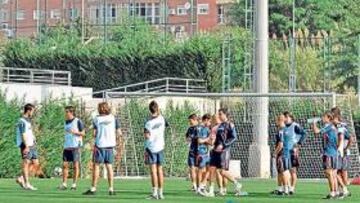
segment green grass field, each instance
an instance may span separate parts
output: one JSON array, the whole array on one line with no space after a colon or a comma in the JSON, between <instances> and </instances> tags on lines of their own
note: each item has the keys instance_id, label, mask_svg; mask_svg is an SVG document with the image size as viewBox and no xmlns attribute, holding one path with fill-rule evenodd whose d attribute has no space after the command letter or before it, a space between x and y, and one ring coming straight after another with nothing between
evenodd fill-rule
<instances>
[{"instance_id":1,"label":"green grass field","mask_svg":"<svg viewBox=\"0 0 360 203\"><path fill-rule=\"evenodd\" d=\"M0 203L92 203L113 202L130 203L149 202L160 201L164 203L183 203L181 202L202 203L209 202L213 203L217 202L222 203L263 202L270 203L274 202L278 203L301 202L326 202L330 201L347 202L360 202L360 186L349 186L353 196L342 200L321 200L327 193L327 184L323 181L318 182L312 181L299 181L296 195L289 197L279 197L268 194L275 187L275 180L253 180L247 179L242 181L245 190L250 193L248 197L236 197L229 195L226 197L206 198L198 196L189 191L189 182L179 179L168 179L166 182L165 194L166 200L146 200L145 197L149 194L150 188L148 180L115 180L115 187L118 195L110 197L107 194L107 186L105 180L101 180L98 189L98 193L94 196L84 196L80 194L89 188L90 180L82 180L79 185L77 191L57 191L56 188L59 185L60 179L33 179L33 185L38 187L39 191L26 191L21 189L15 184L14 180L6 179L0 179Z\"/></svg>"}]
</instances>

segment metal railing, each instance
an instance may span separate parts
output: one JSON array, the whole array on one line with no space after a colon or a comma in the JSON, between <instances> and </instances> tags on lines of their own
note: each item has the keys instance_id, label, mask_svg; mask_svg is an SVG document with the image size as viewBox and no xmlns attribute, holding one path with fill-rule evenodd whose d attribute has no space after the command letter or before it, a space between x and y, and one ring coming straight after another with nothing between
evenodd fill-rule
<instances>
[{"instance_id":1,"label":"metal railing","mask_svg":"<svg viewBox=\"0 0 360 203\"><path fill-rule=\"evenodd\" d=\"M72 72L68 71L48 70L38 69L18 68L8 67L0 67L0 83L20 83L43 84L66 85L71 86L71 73Z\"/></svg>"},{"instance_id":2,"label":"metal railing","mask_svg":"<svg viewBox=\"0 0 360 203\"><path fill-rule=\"evenodd\" d=\"M199 79L191 79L177 78L167 77L165 78L157 79L138 83L127 85L109 89L107 89L95 92L92 94L96 97L105 97L105 95L111 92L118 93L152 93L150 92L157 93L207 93L206 81Z\"/></svg>"}]
</instances>

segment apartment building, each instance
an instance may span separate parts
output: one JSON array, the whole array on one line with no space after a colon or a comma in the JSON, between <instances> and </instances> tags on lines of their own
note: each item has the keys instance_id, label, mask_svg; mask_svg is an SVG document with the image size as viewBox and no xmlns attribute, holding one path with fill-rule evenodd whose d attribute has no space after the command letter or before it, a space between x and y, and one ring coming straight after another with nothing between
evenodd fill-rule
<instances>
[{"instance_id":1,"label":"apartment building","mask_svg":"<svg viewBox=\"0 0 360 203\"><path fill-rule=\"evenodd\" d=\"M224 6L232 2L234 0L0 0L0 28L8 37L29 36L35 36L38 31L44 26L54 26L60 23L65 24L70 24L83 18L87 26L91 26L98 27L106 25L113 25L120 24L125 18L134 17L142 19L153 25L166 30L178 37L185 37L199 31L211 30L219 24L225 23L224 16Z\"/></svg>"}]
</instances>

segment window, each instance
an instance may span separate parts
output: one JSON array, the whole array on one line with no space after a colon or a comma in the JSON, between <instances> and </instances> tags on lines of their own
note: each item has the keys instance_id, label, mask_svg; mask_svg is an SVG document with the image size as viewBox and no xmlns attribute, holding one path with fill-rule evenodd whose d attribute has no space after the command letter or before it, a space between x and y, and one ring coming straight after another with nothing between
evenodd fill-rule
<instances>
[{"instance_id":1,"label":"window","mask_svg":"<svg viewBox=\"0 0 360 203\"><path fill-rule=\"evenodd\" d=\"M161 18L160 11L160 4L158 3L136 3L134 4L130 4L129 7L130 15L133 16L137 16L151 24L160 24L160 16Z\"/></svg>"},{"instance_id":2,"label":"window","mask_svg":"<svg viewBox=\"0 0 360 203\"><path fill-rule=\"evenodd\" d=\"M100 17L100 12L99 8L98 8L95 6L91 6L89 9L90 23L93 24L97 24Z\"/></svg>"},{"instance_id":3,"label":"window","mask_svg":"<svg viewBox=\"0 0 360 203\"><path fill-rule=\"evenodd\" d=\"M0 20L1 22L8 21L8 17L7 12L6 10L0 10Z\"/></svg>"},{"instance_id":4,"label":"window","mask_svg":"<svg viewBox=\"0 0 360 203\"><path fill-rule=\"evenodd\" d=\"M40 18L44 18L44 16L45 12L41 10L34 10L33 13L33 19L35 20L39 20Z\"/></svg>"},{"instance_id":5,"label":"window","mask_svg":"<svg viewBox=\"0 0 360 203\"><path fill-rule=\"evenodd\" d=\"M74 19L78 17L78 9L76 8L70 8L69 11L69 18L72 20L76 20Z\"/></svg>"},{"instance_id":6,"label":"window","mask_svg":"<svg viewBox=\"0 0 360 203\"><path fill-rule=\"evenodd\" d=\"M117 8L116 4L108 4L106 10L107 22L113 22L113 23L117 21Z\"/></svg>"},{"instance_id":7,"label":"window","mask_svg":"<svg viewBox=\"0 0 360 203\"><path fill-rule=\"evenodd\" d=\"M153 24L160 24L160 17L161 19L160 10L160 3L155 3L154 6L154 10L153 15L154 13L153 17L154 19Z\"/></svg>"},{"instance_id":8,"label":"window","mask_svg":"<svg viewBox=\"0 0 360 203\"><path fill-rule=\"evenodd\" d=\"M224 5L219 5L218 8L218 23L220 24L224 24L225 22L224 7Z\"/></svg>"},{"instance_id":9,"label":"window","mask_svg":"<svg viewBox=\"0 0 360 203\"><path fill-rule=\"evenodd\" d=\"M106 17L107 24L108 23L113 23L117 22L118 18L118 8L116 4L107 4L106 8L102 5L98 6L91 6L89 10L90 18L90 22L96 24L103 24L104 22L104 17Z\"/></svg>"},{"instance_id":10,"label":"window","mask_svg":"<svg viewBox=\"0 0 360 203\"><path fill-rule=\"evenodd\" d=\"M61 11L58 9L54 9L50 11L50 18L53 19L60 19L61 17Z\"/></svg>"},{"instance_id":11,"label":"window","mask_svg":"<svg viewBox=\"0 0 360 203\"><path fill-rule=\"evenodd\" d=\"M209 12L209 4L198 4L198 14L201 15L207 15Z\"/></svg>"},{"instance_id":12,"label":"window","mask_svg":"<svg viewBox=\"0 0 360 203\"><path fill-rule=\"evenodd\" d=\"M181 5L178 5L177 8L177 15L187 15L187 8L186 10L185 6Z\"/></svg>"},{"instance_id":13,"label":"window","mask_svg":"<svg viewBox=\"0 0 360 203\"><path fill-rule=\"evenodd\" d=\"M17 10L16 15L16 20L24 20L25 18L25 11L23 10Z\"/></svg>"}]
</instances>

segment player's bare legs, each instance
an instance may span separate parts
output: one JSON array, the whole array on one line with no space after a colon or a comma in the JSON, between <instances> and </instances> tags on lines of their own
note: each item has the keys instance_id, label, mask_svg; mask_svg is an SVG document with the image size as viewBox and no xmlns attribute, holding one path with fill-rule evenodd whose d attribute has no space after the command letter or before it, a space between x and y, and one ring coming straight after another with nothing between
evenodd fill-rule
<instances>
[{"instance_id":1,"label":"player's bare legs","mask_svg":"<svg viewBox=\"0 0 360 203\"><path fill-rule=\"evenodd\" d=\"M297 168L293 167L295 168L290 169L291 180L290 181L290 192L294 192L295 190L298 177L297 176Z\"/></svg>"},{"instance_id":2,"label":"player's bare legs","mask_svg":"<svg viewBox=\"0 0 360 203\"><path fill-rule=\"evenodd\" d=\"M94 163L93 168L92 184L92 186L91 191L94 192L96 191L96 188L99 176L99 165L98 163Z\"/></svg>"},{"instance_id":3,"label":"player's bare legs","mask_svg":"<svg viewBox=\"0 0 360 203\"><path fill-rule=\"evenodd\" d=\"M78 178L80 174L80 165L78 161L75 161L73 164L73 171L74 169L73 176L73 184L71 188L71 189L75 190L76 189L76 185L78 180Z\"/></svg>"},{"instance_id":4,"label":"player's bare legs","mask_svg":"<svg viewBox=\"0 0 360 203\"><path fill-rule=\"evenodd\" d=\"M226 194L227 192L228 179L224 178L223 179L223 185L222 183L223 187L223 193Z\"/></svg>"},{"instance_id":5,"label":"player's bare legs","mask_svg":"<svg viewBox=\"0 0 360 203\"><path fill-rule=\"evenodd\" d=\"M282 175L283 191L285 194L289 194L289 186L291 183L290 179L291 175L289 170L287 170L283 172Z\"/></svg>"},{"instance_id":6,"label":"player's bare legs","mask_svg":"<svg viewBox=\"0 0 360 203\"><path fill-rule=\"evenodd\" d=\"M193 166L188 170L190 170L190 174L193 188L194 191L196 191L198 186L197 169L197 168Z\"/></svg>"},{"instance_id":7,"label":"player's bare legs","mask_svg":"<svg viewBox=\"0 0 360 203\"><path fill-rule=\"evenodd\" d=\"M67 162L63 162L63 181L62 185L58 188L61 189L66 189L67 182L69 170L69 163Z\"/></svg>"},{"instance_id":8,"label":"player's bare legs","mask_svg":"<svg viewBox=\"0 0 360 203\"><path fill-rule=\"evenodd\" d=\"M214 185L217 178L216 179L217 174L216 167L212 167L212 165L209 169L209 175L210 173L209 181L210 185L209 189L209 193L208 195L209 197L213 197L215 196L214 191Z\"/></svg>"},{"instance_id":9,"label":"player's bare legs","mask_svg":"<svg viewBox=\"0 0 360 203\"><path fill-rule=\"evenodd\" d=\"M29 169L30 161L26 159L24 159L22 163L22 175L24 183L24 186L27 187L27 185L31 184L29 182Z\"/></svg>"},{"instance_id":10,"label":"player's bare legs","mask_svg":"<svg viewBox=\"0 0 360 203\"><path fill-rule=\"evenodd\" d=\"M151 164L150 166L151 180L153 192L152 194L152 198L157 198L158 194L159 183L158 182L159 178L158 177L157 165L155 164Z\"/></svg>"},{"instance_id":11,"label":"player's bare legs","mask_svg":"<svg viewBox=\"0 0 360 203\"><path fill-rule=\"evenodd\" d=\"M112 164L105 164L105 165L107 172L109 189L109 193L110 195L114 195L114 186L113 188L114 177Z\"/></svg>"},{"instance_id":12,"label":"player's bare legs","mask_svg":"<svg viewBox=\"0 0 360 203\"><path fill-rule=\"evenodd\" d=\"M344 184L349 185L350 185L350 182L348 178L348 171L344 170L342 170L341 173L342 179L343 177Z\"/></svg>"},{"instance_id":13,"label":"player's bare legs","mask_svg":"<svg viewBox=\"0 0 360 203\"><path fill-rule=\"evenodd\" d=\"M159 199L164 199L163 192L164 184L164 180L163 169L161 165L157 165L156 167L157 167L158 188L158 193Z\"/></svg>"},{"instance_id":14,"label":"player's bare legs","mask_svg":"<svg viewBox=\"0 0 360 203\"><path fill-rule=\"evenodd\" d=\"M235 188L236 194L236 195L240 195L242 186L230 173L229 171L222 169L220 172L220 173L223 177L223 179L227 179L228 180L232 183L233 183Z\"/></svg>"},{"instance_id":15,"label":"player's bare legs","mask_svg":"<svg viewBox=\"0 0 360 203\"><path fill-rule=\"evenodd\" d=\"M326 169L325 172L326 177L328 180L329 187L330 193L328 197L334 198L336 194L336 187L335 183L336 179L334 176L334 170L332 169Z\"/></svg>"},{"instance_id":16,"label":"player's bare legs","mask_svg":"<svg viewBox=\"0 0 360 203\"><path fill-rule=\"evenodd\" d=\"M221 195L223 192L223 187L224 189L223 182L224 182L223 179L225 179L221 174L220 170L216 170L216 178L218 186L220 190Z\"/></svg>"}]
</instances>

